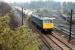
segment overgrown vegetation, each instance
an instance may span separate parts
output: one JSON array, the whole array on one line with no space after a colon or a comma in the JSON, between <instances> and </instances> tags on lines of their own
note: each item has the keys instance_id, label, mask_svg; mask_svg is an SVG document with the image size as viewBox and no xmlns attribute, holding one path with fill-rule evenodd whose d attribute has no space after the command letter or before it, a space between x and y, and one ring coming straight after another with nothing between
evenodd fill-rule
<instances>
[{"instance_id":1,"label":"overgrown vegetation","mask_svg":"<svg viewBox=\"0 0 75 50\"><path fill-rule=\"evenodd\" d=\"M5 50L39 50L39 45L40 47L39 41L40 41L37 34L33 33L31 29L27 28L29 27L24 25L19 27L18 27L13 30L11 28L9 25L9 20L10 18L8 14L7 15L0 17L0 49Z\"/></svg>"}]
</instances>

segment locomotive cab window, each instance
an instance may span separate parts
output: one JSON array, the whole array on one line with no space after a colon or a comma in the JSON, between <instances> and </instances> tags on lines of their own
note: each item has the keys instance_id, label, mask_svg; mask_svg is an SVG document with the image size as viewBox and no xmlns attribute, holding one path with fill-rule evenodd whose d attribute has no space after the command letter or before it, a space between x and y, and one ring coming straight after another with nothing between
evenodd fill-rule
<instances>
[{"instance_id":1,"label":"locomotive cab window","mask_svg":"<svg viewBox=\"0 0 75 50\"><path fill-rule=\"evenodd\" d=\"M51 23L54 21L50 20Z\"/></svg>"},{"instance_id":2,"label":"locomotive cab window","mask_svg":"<svg viewBox=\"0 0 75 50\"><path fill-rule=\"evenodd\" d=\"M52 20L44 20L44 22L48 23L52 23Z\"/></svg>"}]
</instances>

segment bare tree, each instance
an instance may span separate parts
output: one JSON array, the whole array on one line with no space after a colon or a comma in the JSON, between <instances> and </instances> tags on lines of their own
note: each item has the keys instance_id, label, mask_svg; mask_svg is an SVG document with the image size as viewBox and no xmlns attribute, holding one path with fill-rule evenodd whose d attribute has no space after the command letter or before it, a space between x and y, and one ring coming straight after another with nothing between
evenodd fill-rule
<instances>
[{"instance_id":1,"label":"bare tree","mask_svg":"<svg viewBox=\"0 0 75 50\"><path fill-rule=\"evenodd\" d=\"M11 10L11 6L7 3L3 2L0 2L0 16L5 15L7 13Z\"/></svg>"}]
</instances>

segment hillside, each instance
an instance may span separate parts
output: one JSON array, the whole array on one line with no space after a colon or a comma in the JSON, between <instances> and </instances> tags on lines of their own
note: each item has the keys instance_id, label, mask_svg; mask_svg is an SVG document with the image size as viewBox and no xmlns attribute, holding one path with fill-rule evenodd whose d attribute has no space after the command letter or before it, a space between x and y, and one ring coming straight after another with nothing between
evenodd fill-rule
<instances>
[{"instance_id":1,"label":"hillside","mask_svg":"<svg viewBox=\"0 0 75 50\"><path fill-rule=\"evenodd\" d=\"M32 29L29 28L26 22L24 24L26 24L26 25L20 25L20 26L16 25L17 27L13 27L13 30L11 26L15 26L15 24L14 23L18 22L15 20L15 22L14 21L15 18L14 17L16 17L16 16L14 16L14 14L11 12L11 10L7 9L7 7L6 7L7 5L5 5L5 4L7 4L7 3L4 3L3 1L1 6L4 4L4 7L0 7L5 9L4 12L6 12L6 13L2 13L2 11L1 12L3 15L0 16L0 50L30 50L31 49L31 50L39 50L40 43L39 42L41 41L39 40L39 35L38 35L32 31ZM12 21L13 23L12 23L13 25L10 25L11 22L10 21L11 21L11 17L12 17ZM8 4L9 5L9 4ZM10 7L10 6L9 6ZM5 7L5 8L4 7ZM8 10L8 11L7 10ZM33 33L33 34L32 33Z\"/></svg>"}]
</instances>

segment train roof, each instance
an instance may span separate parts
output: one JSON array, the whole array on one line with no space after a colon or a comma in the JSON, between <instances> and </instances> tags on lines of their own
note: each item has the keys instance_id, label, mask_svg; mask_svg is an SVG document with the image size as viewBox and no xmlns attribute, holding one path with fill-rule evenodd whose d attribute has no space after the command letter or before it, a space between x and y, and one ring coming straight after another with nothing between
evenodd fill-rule
<instances>
[{"instance_id":1,"label":"train roof","mask_svg":"<svg viewBox=\"0 0 75 50\"><path fill-rule=\"evenodd\" d=\"M42 20L47 20L45 19L51 20L55 19L55 18L43 17Z\"/></svg>"},{"instance_id":2,"label":"train roof","mask_svg":"<svg viewBox=\"0 0 75 50\"><path fill-rule=\"evenodd\" d=\"M54 18L44 17L36 15L32 15L35 17L41 20L52 20L56 18Z\"/></svg>"}]
</instances>

